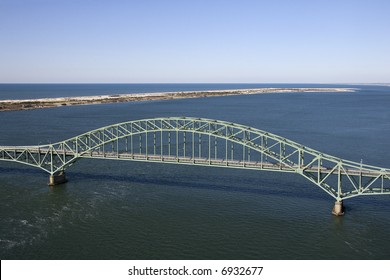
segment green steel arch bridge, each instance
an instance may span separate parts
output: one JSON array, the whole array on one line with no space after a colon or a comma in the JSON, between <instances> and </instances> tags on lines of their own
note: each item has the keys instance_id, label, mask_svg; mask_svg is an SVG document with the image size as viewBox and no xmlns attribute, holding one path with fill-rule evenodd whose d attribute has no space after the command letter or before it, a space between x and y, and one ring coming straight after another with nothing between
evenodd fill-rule
<instances>
[{"instance_id":1,"label":"green steel arch bridge","mask_svg":"<svg viewBox=\"0 0 390 280\"><path fill-rule=\"evenodd\" d=\"M115 124L90 131L58 143L34 146L0 146L0 160L15 162L39 168L50 174L49 186L66 182L65 169L79 159L86 158L137 161L247 169L267 171L297 173L316 185L336 200L332 212L336 215L343 215L343 200L357 196L390 194L390 169L373 166L346 160L322 153L277 135L251 127L223 121L199 118L179 117L160 118L136 120Z\"/></svg>"}]
</instances>

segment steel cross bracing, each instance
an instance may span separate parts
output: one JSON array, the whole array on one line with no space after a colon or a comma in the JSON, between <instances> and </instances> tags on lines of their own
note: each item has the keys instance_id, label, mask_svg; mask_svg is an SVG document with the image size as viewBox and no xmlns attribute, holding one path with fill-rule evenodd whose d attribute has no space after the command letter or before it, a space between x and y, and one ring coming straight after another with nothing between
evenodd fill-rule
<instances>
[{"instance_id":1,"label":"steel cross bracing","mask_svg":"<svg viewBox=\"0 0 390 280\"><path fill-rule=\"evenodd\" d=\"M390 194L390 170L341 159L336 157L319 152L282 137L254 128L238 124L201 118L170 117L131 121L112 125L93 130L58 143L36 146L12 147L0 146L0 160L16 162L40 168L52 175L63 170L81 158L91 158L157 162L261 170L298 173L319 187L338 201L360 195Z\"/></svg>"}]
</instances>

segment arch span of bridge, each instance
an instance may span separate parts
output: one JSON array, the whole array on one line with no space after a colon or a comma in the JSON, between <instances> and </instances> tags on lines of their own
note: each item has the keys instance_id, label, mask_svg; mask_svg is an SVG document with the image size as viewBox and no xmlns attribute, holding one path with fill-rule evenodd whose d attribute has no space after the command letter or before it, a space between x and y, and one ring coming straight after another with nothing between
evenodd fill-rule
<instances>
[{"instance_id":1,"label":"arch span of bridge","mask_svg":"<svg viewBox=\"0 0 390 280\"><path fill-rule=\"evenodd\" d=\"M373 166L346 160L322 153L277 135L251 127L223 121L200 118L178 117L159 118L138 120L115 124L93 130L57 143L37 146L0 146L0 160L16 162L39 168L50 174L50 185L62 183L66 181L64 170L80 158L89 158L140 161L209 166L295 173L299 174L320 188L336 200L333 213L337 215L343 215L342 200L362 195L371 195L390 194L390 169Z\"/></svg>"}]
</instances>

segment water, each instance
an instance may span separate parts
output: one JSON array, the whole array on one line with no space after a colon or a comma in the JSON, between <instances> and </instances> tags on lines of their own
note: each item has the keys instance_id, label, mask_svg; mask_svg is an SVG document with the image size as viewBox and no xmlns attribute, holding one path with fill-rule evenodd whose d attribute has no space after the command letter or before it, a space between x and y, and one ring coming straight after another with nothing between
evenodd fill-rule
<instances>
[{"instance_id":1,"label":"water","mask_svg":"<svg viewBox=\"0 0 390 280\"><path fill-rule=\"evenodd\" d=\"M79 161L68 169L68 184L53 189L47 188L48 176L40 170L0 161L0 258L5 259L390 259L390 196L362 197L345 200L346 215L340 218L330 215L334 200L317 187L298 175L255 171L148 163L89 160ZM0 145L27 145L60 141L92 129L123 121L164 116L192 116L231 121L259 128L285 137L326 153L352 160L390 168L389 146L390 132L390 87L353 85L360 90L354 93L294 93L217 97L197 99L79 106L26 111L0 112ZM131 91L132 85L86 85L90 90L83 92L79 85L55 85L59 91L53 95L108 94L123 86L130 92L149 92L153 86L156 91L205 89L257 87L270 85L160 85L135 85ZM38 89L52 86L33 85L30 94L27 85L12 85L13 91L4 90L11 85L1 85L0 97L12 94L14 98L42 97L49 93Z\"/></svg>"}]
</instances>

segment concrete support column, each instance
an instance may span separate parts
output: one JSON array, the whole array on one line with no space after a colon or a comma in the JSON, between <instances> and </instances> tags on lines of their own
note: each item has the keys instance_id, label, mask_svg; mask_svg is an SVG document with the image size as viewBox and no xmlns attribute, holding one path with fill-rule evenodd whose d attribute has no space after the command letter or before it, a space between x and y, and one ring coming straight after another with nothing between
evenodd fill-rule
<instances>
[{"instance_id":1,"label":"concrete support column","mask_svg":"<svg viewBox=\"0 0 390 280\"><path fill-rule=\"evenodd\" d=\"M56 173L52 175L50 175L49 180L49 186L54 186L60 184L66 183L67 181L64 170L60 172Z\"/></svg>"},{"instance_id":2,"label":"concrete support column","mask_svg":"<svg viewBox=\"0 0 390 280\"><path fill-rule=\"evenodd\" d=\"M334 206L332 212L333 215L340 216L344 215L344 210L343 203L340 199L340 201L336 201Z\"/></svg>"}]
</instances>

